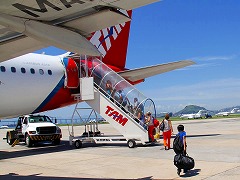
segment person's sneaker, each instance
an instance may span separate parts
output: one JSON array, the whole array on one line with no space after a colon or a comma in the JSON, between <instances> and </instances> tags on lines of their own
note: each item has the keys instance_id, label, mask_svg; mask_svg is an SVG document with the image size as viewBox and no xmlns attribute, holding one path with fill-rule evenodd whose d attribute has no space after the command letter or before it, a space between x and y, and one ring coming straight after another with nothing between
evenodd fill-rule
<instances>
[{"instance_id":1,"label":"person's sneaker","mask_svg":"<svg viewBox=\"0 0 240 180\"><path fill-rule=\"evenodd\" d=\"M179 177L180 176L181 170L182 169L177 169L177 173Z\"/></svg>"}]
</instances>

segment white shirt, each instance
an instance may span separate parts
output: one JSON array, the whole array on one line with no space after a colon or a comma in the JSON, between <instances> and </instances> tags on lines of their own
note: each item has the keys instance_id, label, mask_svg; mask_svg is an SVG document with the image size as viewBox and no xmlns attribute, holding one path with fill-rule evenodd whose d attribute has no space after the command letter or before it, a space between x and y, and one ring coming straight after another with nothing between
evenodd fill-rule
<instances>
[{"instance_id":1,"label":"white shirt","mask_svg":"<svg viewBox=\"0 0 240 180\"><path fill-rule=\"evenodd\" d=\"M171 128L169 124L169 121L165 119L164 120L164 132L169 131Z\"/></svg>"}]
</instances>

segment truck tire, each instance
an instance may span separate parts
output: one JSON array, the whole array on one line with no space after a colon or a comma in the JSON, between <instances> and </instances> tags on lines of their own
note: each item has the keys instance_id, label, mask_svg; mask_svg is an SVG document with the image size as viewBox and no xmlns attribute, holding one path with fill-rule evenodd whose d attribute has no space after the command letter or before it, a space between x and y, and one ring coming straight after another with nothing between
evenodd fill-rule
<instances>
[{"instance_id":1,"label":"truck tire","mask_svg":"<svg viewBox=\"0 0 240 180\"><path fill-rule=\"evenodd\" d=\"M11 139L10 133L8 131L6 135L7 142L10 146L11 145L14 143L15 139Z\"/></svg>"},{"instance_id":2,"label":"truck tire","mask_svg":"<svg viewBox=\"0 0 240 180\"><path fill-rule=\"evenodd\" d=\"M25 136L25 142L27 147L31 147L33 143L29 135L27 133Z\"/></svg>"},{"instance_id":3,"label":"truck tire","mask_svg":"<svg viewBox=\"0 0 240 180\"><path fill-rule=\"evenodd\" d=\"M59 145L61 141L60 139L55 139L53 142L54 145Z\"/></svg>"}]
</instances>

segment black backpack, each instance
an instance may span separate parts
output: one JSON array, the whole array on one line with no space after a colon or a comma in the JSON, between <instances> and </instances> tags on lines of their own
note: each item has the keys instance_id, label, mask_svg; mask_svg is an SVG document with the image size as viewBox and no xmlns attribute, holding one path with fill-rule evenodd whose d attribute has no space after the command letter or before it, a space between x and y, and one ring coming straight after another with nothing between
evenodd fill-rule
<instances>
[{"instance_id":1,"label":"black backpack","mask_svg":"<svg viewBox=\"0 0 240 180\"><path fill-rule=\"evenodd\" d=\"M162 131L163 132L165 127L164 120L160 123L159 127L160 131Z\"/></svg>"},{"instance_id":2,"label":"black backpack","mask_svg":"<svg viewBox=\"0 0 240 180\"><path fill-rule=\"evenodd\" d=\"M176 154L182 153L184 149L183 141L181 139L179 134L178 133L174 139L173 144L173 149Z\"/></svg>"}]
</instances>

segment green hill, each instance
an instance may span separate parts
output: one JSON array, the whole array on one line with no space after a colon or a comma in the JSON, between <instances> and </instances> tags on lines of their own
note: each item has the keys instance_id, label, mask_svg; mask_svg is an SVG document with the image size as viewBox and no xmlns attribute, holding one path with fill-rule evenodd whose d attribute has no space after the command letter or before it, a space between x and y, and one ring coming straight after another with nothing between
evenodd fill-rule
<instances>
[{"instance_id":1,"label":"green hill","mask_svg":"<svg viewBox=\"0 0 240 180\"><path fill-rule=\"evenodd\" d=\"M174 114L174 116L178 116L182 114L187 114L196 113L200 110L207 110L203 107L202 107L194 105L189 105L187 106L182 110Z\"/></svg>"}]
</instances>

